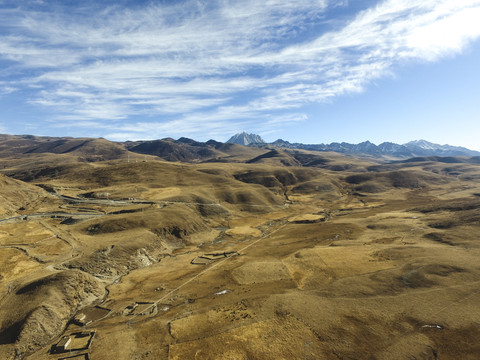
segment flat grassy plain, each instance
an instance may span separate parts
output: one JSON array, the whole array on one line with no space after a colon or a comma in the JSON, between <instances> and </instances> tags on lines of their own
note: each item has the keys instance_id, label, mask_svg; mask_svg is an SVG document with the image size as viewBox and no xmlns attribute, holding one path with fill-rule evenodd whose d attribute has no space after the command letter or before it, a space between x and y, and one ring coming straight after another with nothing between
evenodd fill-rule
<instances>
[{"instance_id":1,"label":"flat grassy plain","mask_svg":"<svg viewBox=\"0 0 480 360\"><path fill-rule=\"evenodd\" d=\"M321 153L321 166L305 167L286 160L288 153L249 149L247 155L237 154L232 161L194 163L167 162L151 156L94 162L78 161L69 155L39 154L20 159L5 159L0 181L0 197L0 359L56 360L75 356L91 359L464 359L479 359L480 351L480 164L427 161L387 164L330 153ZM96 332L89 349L50 353L51 348L65 336L82 332ZM83 312L90 314L88 325L72 321Z\"/></svg>"}]
</instances>

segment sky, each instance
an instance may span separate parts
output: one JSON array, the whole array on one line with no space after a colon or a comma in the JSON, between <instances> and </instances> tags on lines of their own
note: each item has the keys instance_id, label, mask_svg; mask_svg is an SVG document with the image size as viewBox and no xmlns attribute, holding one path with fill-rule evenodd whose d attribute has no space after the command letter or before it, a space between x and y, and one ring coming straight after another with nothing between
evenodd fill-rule
<instances>
[{"instance_id":1,"label":"sky","mask_svg":"<svg viewBox=\"0 0 480 360\"><path fill-rule=\"evenodd\" d=\"M402 143L418 139L480 150L480 0L183 0L134 1L130 0L77 1L41 0L0 0L0 133L82 137L102 137L116 141L187 137L202 141L210 139L225 141L234 134L243 131L259 134L267 141L279 139L302 143L359 142L368 140L377 144L387 141Z\"/></svg>"}]
</instances>

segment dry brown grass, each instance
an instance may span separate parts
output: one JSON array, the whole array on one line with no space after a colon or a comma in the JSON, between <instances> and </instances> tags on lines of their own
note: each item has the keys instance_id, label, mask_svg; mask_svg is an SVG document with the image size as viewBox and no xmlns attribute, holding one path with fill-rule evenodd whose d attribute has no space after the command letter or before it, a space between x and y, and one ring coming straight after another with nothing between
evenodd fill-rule
<instances>
[{"instance_id":1,"label":"dry brown grass","mask_svg":"<svg viewBox=\"0 0 480 360\"><path fill-rule=\"evenodd\" d=\"M17 163L7 159L4 173L32 182L28 184L2 176L3 216L55 212L91 214L95 216L68 221L47 216L0 224L0 320L0 357L10 359L23 354L29 359L60 359L65 354L49 355L46 351L64 334L80 330L68 321L85 306L104 300L102 306L113 310L111 315L86 327L98 331L90 351L91 359L338 359L477 359L480 316L479 220L478 216L480 166L473 164L448 164L431 161L384 166L340 155L280 152L267 154L256 149L236 154L235 146L219 150L225 155L224 162L196 164L170 163L149 158L147 162L127 163L123 160L90 163L74 161L73 155L30 155ZM135 302L153 303L156 310L149 315L124 315L125 308ZM202 266L190 263L195 257L238 251L238 256L216 258ZM32 184L36 183L63 195L95 201L79 202L59 199ZM292 166L296 160L309 167ZM232 162L256 159L249 164ZM109 293L103 300L103 288Z\"/></svg>"}]
</instances>

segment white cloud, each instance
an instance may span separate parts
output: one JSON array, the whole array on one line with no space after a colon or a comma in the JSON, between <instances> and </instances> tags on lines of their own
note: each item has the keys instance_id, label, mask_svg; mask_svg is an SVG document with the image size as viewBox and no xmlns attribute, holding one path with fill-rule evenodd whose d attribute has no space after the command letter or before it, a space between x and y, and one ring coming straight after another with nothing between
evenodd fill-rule
<instances>
[{"instance_id":1,"label":"white cloud","mask_svg":"<svg viewBox=\"0 0 480 360\"><path fill-rule=\"evenodd\" d=\"M14 92L18 90L18 88L6 85L4 85L1 81L0 83L0 96L2 95L6 95Z\"/></svg>"},{"instance_id":2,"label":"white cloud","mask_svg":"<svg viewBox=\"0 0 480 360\"><path fill-rule=\"evenodd\" d=\"M471 41L480 36L480 26L479 22L480 16L480 7L468 7L452 14L447 14L417 27L407 36L407 46L416 52L418 57L429 60L436 60L437 58L450 53L458 53Z\"/></svg>"},{"instance_id":3,"label":"white cloud","mask_svg":"<svg viewBox=\"0 0 480 360\"><path fill-rule=\"evenodd\" d=\"M434 61L448 55L461 53L470 43L480 37L480 0L386 0L356 14L345 17L345 24L323 25L329 9L336 6L349 7L344 1L310 0L284 1L227 0L193 1L168 5L153 4L133 9L122 9L119 5L105 8L88 4L82 7L50 8L42 4L42 10L18 7L0 11L0 59L5 68L0 74L0 94L27 86L34 93L29 102L52 110L59 121L89 121L97 119L117 137L127 134L193 133L192 128L207 129L212 133L253 124L267 132L277 126L297 121L305 104L328 101L343 94L362 91L372 81L391 73L392 67L400 61ZM149 117L151 121L129 123L137 116Z\"/></svg>"}]
</instances>

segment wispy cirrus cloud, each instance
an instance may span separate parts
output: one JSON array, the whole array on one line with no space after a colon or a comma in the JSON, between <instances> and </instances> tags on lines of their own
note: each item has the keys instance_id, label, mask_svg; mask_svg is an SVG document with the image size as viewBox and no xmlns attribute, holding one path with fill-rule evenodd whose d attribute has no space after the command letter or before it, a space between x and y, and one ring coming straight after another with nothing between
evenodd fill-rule
<instances>
[{"instance_id":1,"label":"wispy cirrus cloud","mask_svg":"<svg viewBox=\"0 0 480 360\"><path fill-rule=\"evenodd\" d=\"M350 13L347 2L330 0L265 1L244 0L186 1L166 5L153 2L143 6L130 7L89 3L70 7L40 3L33 6L19 6L14 3L0 8L0 61L4 68L0 73L0 94L29 87L28 102L52 110L54 120L70 121L70 126L81 126L97 119L113 138L135 134L139 137L204 133L215 134L253 124L267 133L280 124L304 121L303 107L311 103L324 102L347 93L362 91L372 81L391 73L396 65L411 61L435 61L445 56L460 53L472 41L480 37L480 0L385 0L356 13ZM329 18L333 8L344 15L333 22Z\"/></svg>"}]
</instances>

